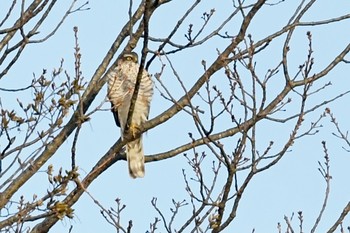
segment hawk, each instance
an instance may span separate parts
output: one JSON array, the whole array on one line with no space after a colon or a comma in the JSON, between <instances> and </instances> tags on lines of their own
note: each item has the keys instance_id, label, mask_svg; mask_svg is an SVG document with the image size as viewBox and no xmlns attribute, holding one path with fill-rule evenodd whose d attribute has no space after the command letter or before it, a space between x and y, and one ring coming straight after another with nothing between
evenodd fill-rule
<instances>
[{"instance_id":1,"label":"hawk","mask_svg":"<svg viewBox=\"0 0 350 233\"><path fill-rule=\"evenodd\" d=\"M116 68L109 73L108 74L108 97L112 106L112 110L116 124L121 128L121 137L123 140L124 131L126 124L132 97L139 69L138 58L137 54L134 52L127 52L122 54L118 58ZM129 128L132 133L142 124L147 121L149 113L151 100L153 93L153 83L151 77L147 71L143 69L142 76L134 109L131 121ZM127 157L129 173L132 178L143 177L144 175L144 154L142 142L142 134L140 137L126 144L126 157Z\"/></svg>"}]
</instances>

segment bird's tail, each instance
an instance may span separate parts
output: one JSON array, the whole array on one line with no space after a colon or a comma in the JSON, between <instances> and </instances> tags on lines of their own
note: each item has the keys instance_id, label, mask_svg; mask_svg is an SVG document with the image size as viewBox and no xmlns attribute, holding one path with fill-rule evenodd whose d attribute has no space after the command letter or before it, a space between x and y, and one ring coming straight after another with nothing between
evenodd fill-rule
<instances>
[{"instance_id":1,"label":"bird's tail","mask_svg":"<svg viewBox=\"0 0 350 233\"><path fill-rule=\"evenodd\" d=\"M144 154L143 150L142 137L128 143L126 152L127 158L128 163L129 173L132 178L138 178L144 177L145 170L144 165Z\"/></svg>"}]
</instances>

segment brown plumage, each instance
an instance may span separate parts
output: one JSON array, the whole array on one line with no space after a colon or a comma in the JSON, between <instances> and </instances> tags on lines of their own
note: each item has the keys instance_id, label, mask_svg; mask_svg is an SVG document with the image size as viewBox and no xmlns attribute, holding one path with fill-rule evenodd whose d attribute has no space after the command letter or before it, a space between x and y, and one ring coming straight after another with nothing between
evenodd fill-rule
<instances>
[{"instance_id":1,"label":"brown plumage","mask_svg":"<svg viewBox=\"0 0 350 233\"><path fill-rule=\"evenodd\" d=\"M129 53L125 53L120 55L117 62L117 67L108 74L108 97L112 105L112 110L116 123L121 129L121 137L123 137L125 127L136 80L139 69L138 58L137 54L133 52ZM149 113L151 100L153 93L153 83L150 76L146 70L143 70L140 86L131 121L130 130L132 132L142 124L147 121ZM142 142L142 134L140 137L126 144L126 153L129 169L129 173L132 178L143 177L145 172L144 165L144 154Z\"/></svg>"}]
</instances>

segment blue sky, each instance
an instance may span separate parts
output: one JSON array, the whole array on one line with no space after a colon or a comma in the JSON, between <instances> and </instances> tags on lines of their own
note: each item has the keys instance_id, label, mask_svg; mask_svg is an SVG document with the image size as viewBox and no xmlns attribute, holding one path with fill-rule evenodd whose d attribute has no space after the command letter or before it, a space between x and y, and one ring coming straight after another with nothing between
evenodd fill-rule
<instances>
[{"instance_id":1,"label":"blue sky","mask_svg":"<svg viewBox=\"0 0 350 233\"><path fill-rule=\"evenodd\" d=\"M350 156L341 147L346 145L332 135L335 130L328 117L322 123L323 127L318 134L299 139L279 164L255 177L245 192L236 218L226 232L251 232L254 227L257 232L277 232L277 222L283 222L283 215L290 216L298 211L303 210L305 231L309 230L315 221L324 197L325 183L318 170L318 161L323 162L323 151L321 141L326 140L329 148L331 163L332 184L328 207L319 228L320 233L327 230L333 223L349 200L350 186L348 185ZM44 68L50 72L59 66L61 59L65 59L63 68L70 74L74 75L74 43L73 26L79 27L79 43L82 55L81 67L85 81L89 80L128 18L128 1L107 1L89 1L89 10L75 13L70 16L55 35L43 44L33 44L29 46L7 76L0 80L0 87L13 88L29 85L34 73L38 77ZM189 201L182 175L183 168L189 176L193 175L183 155L181 154L174 158L154 163L146 164L146 178L133 180L128 177L126 162L118 162L95 180L88 190L105 208L115 207L115 199L120 198L122 203L126 205L121 222L125 227L132 218L135 232L145 232L155 217L159 217L151 205L152 198L157 196L159 206L169 218L172 199ZM311 31L313 38L313 45L315 61L315 72L319 71L335 57L349 42L350 34L349 28L350 20L317 27L304 27L298 28L292 41L289 58L290 70L296 72L299 66L306 59L308 42L306 32ZM82 177L89 172L92 167L120 136L119 129L114 124L112 114L107 111L98 111L82 129L77 149L77 163ZM182 112L164 124L149 131L144 138L145 154L149 155L162 152L189 142L188 131L197 136L192 120L187 114ZM190 49L169 57L188 89L203 72L201 61L205 60L209 65L216 57L216 49L223 50L230 42L216 38L199 47ZM52 227L52 232L67 232L73 223L73 232L116 232L103 218L98 208L88 196L84 195L75 206L75 218L71 220L66 218ZM248 30L255 42L283 27L293 13L299 1L283 1L278 6L265 6L257 15ZM193 23L196 31L202 23L201 17L203 12L215 8L213 19L208 26L207 32L219 25L232 11L232 1L222 1L218 3L206 0L201 2L198 7L180 29L174 39L180 43L184 43L188 24ZM151 18L150 35L154 37L165 37L193 1L174 1L163 6ZM343 64L330 73L326 79L315 85L315 89L330 81L334 84L320 94L310 98L309 107L335 96L349 89L349 67ZM289 136L293 121L284 125L265 121L257 126L258 149L262 152L271 140L275 141L277 151ZM350 2L343 0L330 4L325 1L318 1L302 21L317 21L349 13ZM282 57L282 47L285 35L271 43L270 47L256 56L257 70L263 76L268 69L276 66ZM344 98L328 105L344 129L350 129L348 108L349 97ZM54 165L56 171L61 167L68 169L70 165L70 149L72 141L72 136L48 163ZM30 199L33 193L42 194L46 192L46 174L42 172L23 188L22 193ZM161 79L176 98L181 97L183 93L168 64ZM69 4L61 1L41 31L43 35L52 29ZM149 118L153 118L172 105L161 97L160 93L156 90ZM324 106L306 117L302 132L323 113ZM191 213L191 208L188 204L181 211L174 225L179 227ZM233 35L238 32L241 18L237 18L223 29ZM4 106L12 106L16 96L6 93L0 93ZM236 145L237 137L224 139L225 147L232 148ZM106 97L106 86L96 99L92 107L96 106ZM150 68L149 73L159 72L161 66L159 61L155 61ZM224 72L220 71L214 76L213 84L222 85L220 77L224 76ZM197 151L205 151L209 153L205 161L209 168L213 159L207 149L201 146ZM275 86L268 87L272 97L279 87L277 80ZM281 117L295 113L297 107L290 107ZM216 130L227 128L227 120L218 123ZM31 98L31 92L20 93L19 98ZM157 45L150 42L150 49L156 49ZM295 216L294 225L297 230L298 223ZM160 232L166 232L159 224ZM134 10L140 1L135 1ZM141 44L135 50L140 52ZM297 101L297 95L290 95ZM245 176L238 174L238 180ZM105 104L104 109L108 108L110 104ZM278 78L283 78L281 71ZM197 97L196 103L201 103ZM42 171L47 168L44 164Z\"/></svg>"}]
</instances>

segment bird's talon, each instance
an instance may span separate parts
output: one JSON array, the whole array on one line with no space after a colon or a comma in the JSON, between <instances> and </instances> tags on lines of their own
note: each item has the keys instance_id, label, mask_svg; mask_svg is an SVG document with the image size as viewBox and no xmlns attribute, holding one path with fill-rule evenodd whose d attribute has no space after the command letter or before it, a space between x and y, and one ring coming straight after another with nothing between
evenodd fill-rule
<instances>
[{"instance_id":1,"label":"bird's talon","mask_svg":"<svg viewBox=\"0 0 350 233\"><path fill-rule=\"evenodd\" d=\"M136 125L132 123L133 124L131 124L129 129L134 138L135 138L138 131L139 131L139 127Z\"/></svg>"}]
</instances>

